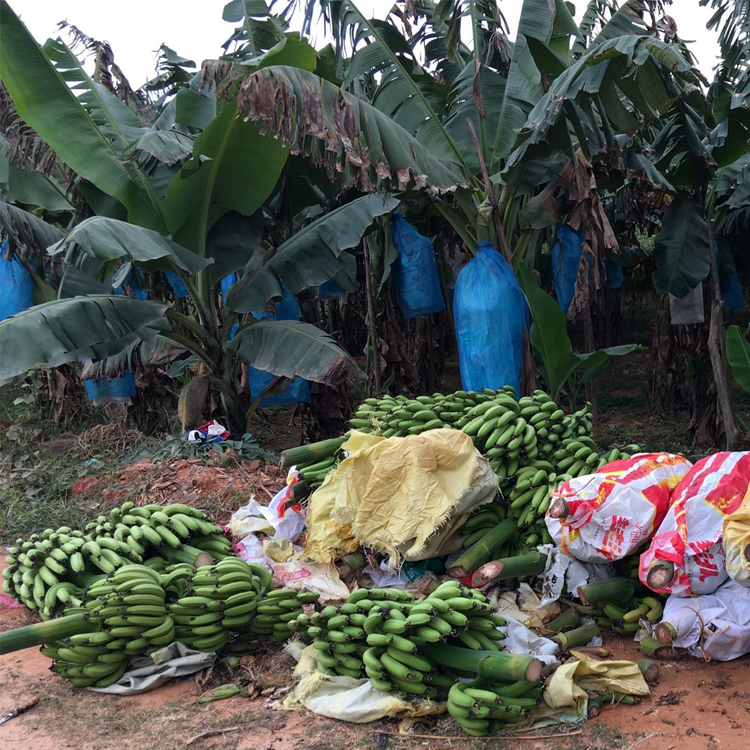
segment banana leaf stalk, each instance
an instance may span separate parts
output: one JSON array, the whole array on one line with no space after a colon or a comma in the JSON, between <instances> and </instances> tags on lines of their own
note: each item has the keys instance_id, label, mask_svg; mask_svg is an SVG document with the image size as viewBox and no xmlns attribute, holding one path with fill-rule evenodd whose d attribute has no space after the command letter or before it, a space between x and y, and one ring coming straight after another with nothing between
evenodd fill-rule
<instances>
[{"instance_id":1,"label":"banana leaf stalk","mask_svg":"<svg viewBox=\"0 0 750 750\"><path fill-rule=\"evenodd\" d=\"M559 633L564 631L573 629L581 625L581 619L576 609L571 607L557 617L547 623L545 627L552 632Z\"/></svg>"},{"instance_id":2,"label":"banana leaf stalk","mask_svg":"<svg viewBox=\"0 0 750 750\"><path fill-rule=\"evenodd\" d=\"M633 580L626 578L614 578L608 580L596 582L580 586L577 588L578 595L584 605L592 605L612 603L614 604L627 602L634 596L634 589Z\"/></svg>"},{"instance_id":3,"label":"banana leaf stalk","mask_svg":"<svg viewBox=\"0 0 750 750\"><path fill-rule=\"evenodd\" d=\"M63 639L79 633L95 632L99 629L98 624L87 619L85 614L80 613L29 625L21 628L0 633L0 655Z\"/></svg>"},{"instance_id":4,"label":"banana leaf stalk","mask_svg":"<svg viewBox=\"0 0 750 750\"><path fill-rule=\"evenodd\" d=\"M281 468L286 469L296 465L313 463L335 455L348 438L344 437L341 438L329 439L306 445L296 447L283 452L281 458Z\"/></svg>"},{"instance_id":5,"label":"banana leaf stalk","mask_svg":"<svg viewBox=\"0 0 750 750\"><path fill-rule=\"evenodd\" d=\"M530 553L491 561L477 569L472 576L471 585L476 588L480 588L492 582L528 577L541 574L545 570L547 563L547 555L537 552Z\"/></svg>"},{"instance_id":6,"label":"banana leaf stalk","mask_svg":"<svg viewBox=\"0 0 750 750\"><path fill-rule=\"evenodd\" d=\"M489 531L461 556L447 572L453 578L462 578L492 559L493 553L517 533L517 522L513 519L506 519Z\"/></svg>"},{"instance_id":7,"label":"banana leaf stalk","mask_svg":"<svg viewBox=\"0 0 750 750\"><path fill-rule=\"evenodd\" d=\"M482 681L495 682L514 682L522 680L534 683L541 678L542 662L536 658L502 652L474 650L439 643L431 643L418 638L412 639L423 655L437 664L446 668L479 675Z\"/></svg>"},{"instance_id":8,"label":"banana leaf stalk","mask_svg":"<svg viewBox=\"0 0 750 750\"><path fill-rule=\"evenodd\" d=\"M560 644L561 651L568 651L573 648L584 646L601 633L599 627L594 623L590 623L564 633L559 633L551 639Z\"/></svg>"}]
</instances>

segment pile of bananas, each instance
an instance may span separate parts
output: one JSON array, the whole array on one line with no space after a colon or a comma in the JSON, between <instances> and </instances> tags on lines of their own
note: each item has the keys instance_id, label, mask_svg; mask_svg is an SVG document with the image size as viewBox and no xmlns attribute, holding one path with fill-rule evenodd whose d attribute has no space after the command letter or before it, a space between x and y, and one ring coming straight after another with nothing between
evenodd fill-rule
<instances>
[{"instance_id":1,"label":"pile of bananas","mask_svg":"<svg viewBox=\"0 0 750 750\"><path fill-rule=\"evenodd\" d=\"M172 642L180 642L202 651L221 651L234 634L234 650L247 650L248 645L264 641L279 642L290 638L289 623L303 613L303 605L317 602L318 594L287 589L273 590L272 576L263 568L228 555L215 564L194 567L186 563L170 565L161 573L145 565L136 564L126 565L92 583L82 595L81 606L66 608L62 618L26 628L32 642L46 641L41 652L54 660L53 669L79 687L94 685L103 687L118 681L133 657L148 654ZM16 648L34 645L15 640Z\"/></svg>"},{"instance_id":2,"label":"pile of bananas","mask_svg":"<svg viewBox=\"0 0 750 750\"><path fill-rule=\"evenodd\" d=\"M150 652L175 641L175 623L167 612L166 593L159 574L144 565L123 565L108 577L93 584L87 592L88 599L82 608L68 609L66 615L83 613L84 622L96 624L95 632L81 632L43 646L40 652L54 660L53 671L68 678L75 687L95 686L105 687L117 681L125 671L132 657Z\"/></svg>"},{"instance_id":3,"label":"pile of bananas","mask_svg":"<svg viewBox=\"0 0 750 750\"><path fill-rule=\"evenodd\" d=\"M462 537L462 547L468 548L472 546L486 535L491 530L508 517L508 511L504 506L497 502L493 502L481 506L470 516L460 530Z\"/></svg>"},{"instance_id":4,"label":"pile of bananas","mask_svg":"<svg viewBox=\"0 0 750 750\"><path fill-rule=\"evenodd\" d=\"M533 683L522 680L513 683L487 682L479 680L469 683L453 683L447 697L447 711L456 720L467 735L481 737L501 730L508 724L514 724L526 720L528 709L535 706L541 700L542 688L539 683Z\"/></svg>"},{"instance_id":5,"label":"pile of bananas","mask_svg":"<svg viewBox=\"0 0 750 750\"><path fill-rule=\"evenodd\" d=\"M64 527L31 535L28 540L18 539L6 558L7 567L3 571L3 590L46 619L54 616L67 606L81 606L83 589L98 577L111 573L125 565L144 562L154 569L163 569L173 562L193 562L203 550L216 559L231 554L231 543L224 537L222 528L211 522L203 512L183 504L135 506L132 502L127 502L113 509L108 516L101 515L83 531Z\"/></svg>"},{"instance_id":6,"label":"pile of bananas","mask_svg":"<svg viewBox=\"0 0 750 750\"><path fill-rule=\"evenodd\" d=\"M317 668L321 673L360 677L367 676L375 689L444 700L455 678L439 668L436 663L419 652L419 643L445 643L466 649L499 652L503 635L496 627L506 624L504 619L494 614L484 595L453 580L442 584L424 600L418 601L410 593L395 589L356 589L341 607L330 606L310 616L302 615L290 622L290 629L303 632L317 651Z\"/></svg>"},{"instance_id":7,"label":"pile of bananas","mask_svg":"<svg viewBox=\"0 0 750 750\"><path fill-rule=\"evenodd\" d=\"M596 622L600 627L607 628L621 635L632 635L640 630L640 620L645 619L652 624L660 620L663 614L663 605L661 601L652 595L642 597L634 597L625 604L619 604L607 603L599 605L596 610Z\"/></svg>"},{"instance_id":8,"label":"pile of bananas","mask_svg":"<svg viewBox=\"0 0 750 750\"><path fill-rule=\"evenodd\" d=\"M309 592L299 591L289 588L283 588L274 590L268 590L259 602L253 618L249 622L236 636L230 645L230 650L235 651L247 650L248 646L254 645L258 643L275 643L287 641L290 636L290 623L294 622L300 616L304 614L303 605L312 604L318 600L320 594Z\"/></svg>"},{"instance_id":9,"label":"pile of bananas","mask_svg":"<svg viewBox=\"0 0 750 750\"><path fill-rule=\"evenodd\" d=\"M543 518L554 490L566 480L594 471L610 461L629 457L639 446L628 446L623 450L613 447L601 455L591 436L592 418L590 403L571 414L567 414L541 389L516 401L513 388L505 387L497 392L487 389L480 392L458 391L449 395L437 393L412 399L401 396L366 399L350 422L352 427L367 432L379 431L386 437L411 435L438 428L460 429L471 436L475 445L489 460L508 505L508 517L518 520L520 536L507 543L497 556L513 556L532 549L537 543L551 543ZM487 505L478 510L483 520L482 525L464 527L467 532L478 532L464 546L470 546L480 537L479 528L492 529ZM332 455L315 467L320 480L334 465L335 461Z\"/></svg>"}]
</instances>

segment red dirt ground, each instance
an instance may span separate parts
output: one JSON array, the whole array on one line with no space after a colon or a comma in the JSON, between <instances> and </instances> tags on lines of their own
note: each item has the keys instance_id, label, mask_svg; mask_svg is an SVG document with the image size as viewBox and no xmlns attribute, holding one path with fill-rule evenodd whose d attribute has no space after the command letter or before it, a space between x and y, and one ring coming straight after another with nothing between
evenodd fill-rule
<instances>
[{"instance_id":1,"label":"red dirt ground","mask_svg":"<svg viewBox=\"0 0 750 750\"><path fill-rule=\"evenodd\" d=\"M238 750L294 750L313 747L331 750L377 747L373 730L399 731L396 721L369 725L344 724L301 712L285 712L280 701L291 686L291 659L278 652L249 657L255 684L265 688L278 687L273 695L252 700L240 697L207 704L195 704L199 691L194 678L181 679L142 696L119 698L76 689L49 671L49 661L34 648L0 657L0 716L32 698L39 698L37 706L0 727L0 750L103 750L115 747L119 750L153 750L227 748ZM747 689L750 656L728 663L706 663L692 659L661 663L661 677L650 698L639 705L611 707L570 737L545 737L575 728L548 729L526 736L523 740L495 738L472 742L471 747L521 748L532 750L610 750L616 748L640 750L746 750L750 733L750 694ZM465 748L464 740L428 740L404 737L389 737L388 747ZM446 717L421 722L412 731L444 737L460 735L453 721ZM26 625L32 617L25 609L0 609L0 630ZM619 638L609 638L606 644L617 657L639 659L637 645ZM187 745L189 740L208 730L228 728L232 730L201 737Z\"/></svg>"}]
</instances>

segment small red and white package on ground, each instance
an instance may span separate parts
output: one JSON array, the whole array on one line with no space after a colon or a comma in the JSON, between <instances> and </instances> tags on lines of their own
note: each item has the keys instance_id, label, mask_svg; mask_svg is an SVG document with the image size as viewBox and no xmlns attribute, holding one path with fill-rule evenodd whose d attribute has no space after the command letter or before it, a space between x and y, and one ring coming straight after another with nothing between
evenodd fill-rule
<instances>
[{"instance_id":1,"label":"small red and white package on ground","mask_svg":"<svg viewBox=\"0 0 750 750\"><path fill-rule=\"evenodd\" d=\"M561 485L553 494L545 520L550 535L563 552L583 562L606 563L621 559L632 553L648 540L659 526L669 507L671 493L693 465L681 455L663 453L644 453L606 464L592 474L574 478Z\"/></svg>"},{"instance_id":2,"label":"small red and white package on ground","mask_svg":"<svg viewBox=\"0 0 750 750\"><path fill-rule=\"evenodd\" d=\"M726 560L722 542L722 529L725 519L739 508L750 484L750 452L719 452L698 461L683 479L673 493L671 506L647 550L640 556L639 579L655 592L690 596L712 593L727 579Z\"/></svg>"}]
</instances>

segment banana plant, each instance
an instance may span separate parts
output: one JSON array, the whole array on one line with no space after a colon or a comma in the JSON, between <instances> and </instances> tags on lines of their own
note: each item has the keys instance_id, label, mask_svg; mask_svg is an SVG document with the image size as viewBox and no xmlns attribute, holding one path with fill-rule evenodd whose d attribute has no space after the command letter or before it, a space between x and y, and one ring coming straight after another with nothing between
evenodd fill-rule
<instances>
[{"instance_id":1,"label":"banana plant","mask_svg":"<svg viewBox=\"0 0 750 750\"><path fill-rule=\"evenodd\" d=\"M511 43L499 3L489 0L424 1L396 8L386 20L368 19L351 0L302 0L289 5L303 8L306 27L321 16L333 35L335 77L274 66L252 72L224 66L221 71L225 95L237 96L238 111L297 150L341 173L347 182L369 192L389 188L410 177L403 164L404 152L418 154L433 205L473 252L479 240L490 240L517 269L525 256L531 263L557 224L571 220L582 226L597 263L603 265L607 251L618 249L609 221L595 196L574 196L583 180L596 182L590 162L618 148L617 137L647 129L699 80L684 45L659 38L649 21L660 3L631 0L622 4L591 0L578 27L563 0L523 0L516 39ZM463 19L470 19L471 41L461 39L460 28ZM305 114L297 127L289 128L289 111ZM567 183L559 178L568 165Z\"/></svg>"},{"instance_id":2,"label":"banana plant","mask_svg":"<svg viewBox=\"0 0 750 750\"><path fill-rule=\"evenodd\" d=\"M216 108L217 114L195 138L178 124L167 131L145 126L129 108L87 74L69 48L60 39L39 47L10 7L0 2L0 77L20 118L69 170L88 186L89 206L101 211L64 232L15 206L0 205L3 228L22 245L31 239L65 263L65 276L55 299L0 323L0 381L20 375L38 363L55 365L80 359L119 363L137 344L158 338L179 345L200 361L200 379L219 391L231 428L244 432L249 395L239 392L240 363L246 362L286 379L298 376L329 385L365 379L359 367L329 336L307 323L256 319L248 312L266 309L280 295L282 282L294 291L325 281L349 263L344 252L355 247L375 217L393 209L398 201L390 195L364 196L305 226L301 232L276 247L264 247L257 233L237 231L228 242L226 225L254 217L271 194L288 159L288 147L260 134L257 124L236 117L231 101ZM162 301L141 301L108 293L116 276L131 267L177 274L189 292L188 313ZM188 147L189 159L170 160L175 173L162 193L138 152L162 156L165 148ZM266 59L315 66L317 58L311 47L290 35L266 52ZM245 268L248 277L223 306L219 287L223 276ZM38 332L38 346L27 346L30 331ZM319 260L317 249L322 245L328 255ZM257 287L251 287L248 279L258 276ZM266 268L265 254L273 256Z\"/></svg>"}]
</instances>

